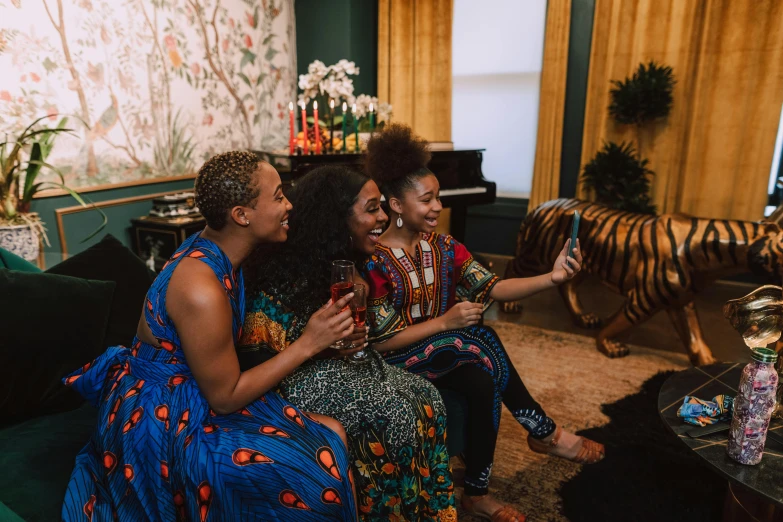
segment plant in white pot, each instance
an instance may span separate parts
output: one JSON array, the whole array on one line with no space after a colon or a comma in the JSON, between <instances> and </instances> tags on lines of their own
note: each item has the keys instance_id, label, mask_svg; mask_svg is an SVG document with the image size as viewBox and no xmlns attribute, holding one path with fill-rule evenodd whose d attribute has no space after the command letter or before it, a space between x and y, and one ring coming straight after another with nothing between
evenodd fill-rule
<instances>
[{"instance_id":1,"label":"plant in white pot","mask_svg":"<svg viewBox=\"0 0 783 522\"><path fill-rule=\"evenodd\" d=\"M63 117L55 128L49 128L39 124L50 116L45 116L33 121L16 139L0 142L0 247L34 263L39 255L41 240L47 241L43 224L37 214L31 211L32 198L39 192L48 189L61 189L69 194L84 207L89 206L78 193L66 186L63 174L46 160L53 147L55 138L60 134L73 134L72 129L66 128L68 119ZM40 180L39 176L45 169L54 173L58 181ZM103 219L101 225L83 240L86 240L98 233L107 223L106 215L96 207Z\"/></svg>"}]
</instances>

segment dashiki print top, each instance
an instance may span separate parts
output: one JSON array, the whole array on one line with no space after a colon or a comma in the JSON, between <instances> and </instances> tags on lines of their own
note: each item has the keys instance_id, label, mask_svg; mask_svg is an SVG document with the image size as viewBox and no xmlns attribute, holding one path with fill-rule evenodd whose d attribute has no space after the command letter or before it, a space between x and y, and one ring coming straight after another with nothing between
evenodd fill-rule
<instances>
[{"instance_id":1,"label":"dashiki print top","mask_svg":"<svg viewBox=\"0 0 783 522\"><path fill-rule=\"evenodd\" d=\"M371 326L370 342L380 343L389 339L407 327L443 315L459 301L491 303L490 292L499 279L475 260L466 247L449 235L432 233L423 235L412 256L403 249L377 244L375 252L364 265L363 274L369 285L368 298L368 321Z\"/></svg>"}]
</instances>

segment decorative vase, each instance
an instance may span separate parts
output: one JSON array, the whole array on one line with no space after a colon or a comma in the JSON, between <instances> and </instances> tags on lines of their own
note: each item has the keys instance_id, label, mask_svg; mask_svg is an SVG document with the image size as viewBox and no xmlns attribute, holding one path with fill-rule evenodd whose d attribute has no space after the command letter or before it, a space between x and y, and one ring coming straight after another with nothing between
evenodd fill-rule
<instances>
[{"instance_id":1,"label":"decorative vase","mask_svg":"<svg viewBox=\"0 0 783 522\"><path fill-rule=\"evenodd\" d=\"M36 229L35 222L40 223L38 216L34 213L27 214L29 223L11 225L5 224L0 224L0 247L32 263L36 263L40 252L40 238Z\"/></svg>"}]
</instances>

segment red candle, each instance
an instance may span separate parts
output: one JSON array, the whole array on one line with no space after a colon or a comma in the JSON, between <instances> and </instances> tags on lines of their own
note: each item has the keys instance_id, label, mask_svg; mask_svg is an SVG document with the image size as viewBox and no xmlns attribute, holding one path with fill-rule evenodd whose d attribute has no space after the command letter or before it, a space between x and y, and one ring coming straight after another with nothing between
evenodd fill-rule
<instances>
[{"instance_id":1,"label":"red candle","mask_svg":"<svg viewBox=\"0 0 783 522\"><path fill-rule=\"evenodd\" d=\"M317 101L314 101L314 116L315 138L315 154L321 154L321 149L320 128L318 116L318 106Z\"/></svg>"},{"instance_id":2,"label":"red candle","mask_svg":"<svg viewBox=\"0 0 783 522\"><path fill-rule=\"evenodd\" d=\"M295 137L295 117L294 113L293 102L289 102L290 124L290 136L289 141L290 151L290 155L294 155L295 153L296 140Z\"/></svg>"},{"instance_id":3,"label":"red candle","mask_svg":"<svg viewBox=\"0 0 783 522\"><path fill-rule=\"evenodd\" d=\"M302 125L303 137L304 135L303 144L303 154L308 154L308 133L306 117L306 106L304 101L301 106L302 110L301 113Z\"/></svg>"}]
</instances>

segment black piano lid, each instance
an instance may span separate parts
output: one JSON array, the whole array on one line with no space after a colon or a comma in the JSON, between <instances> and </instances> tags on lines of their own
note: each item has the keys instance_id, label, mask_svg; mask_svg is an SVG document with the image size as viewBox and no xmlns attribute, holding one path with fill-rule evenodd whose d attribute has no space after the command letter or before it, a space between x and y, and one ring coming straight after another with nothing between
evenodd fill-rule
<instances>
[{"instance_id":1,"label":"black piano lid","mask_svg":"<svg viewBox=\"0 0 783 522\"><path fill-rule=\"evenodd\" d=\"M440 150L432 151L432 158L428 166L438 178L442 190L459 189L464 189L472 187L491 187L491 200L494 200L495 184L485 179L481 170L481 166L484 149L458 149L451 150ZM283 181L292 181L319 166L345 164L360 168L360 161L363 155L351 153L296 155L292 156L281 152L253 151L259 158L272 164L279 172Z\"/></svg>"}]
</instances>

